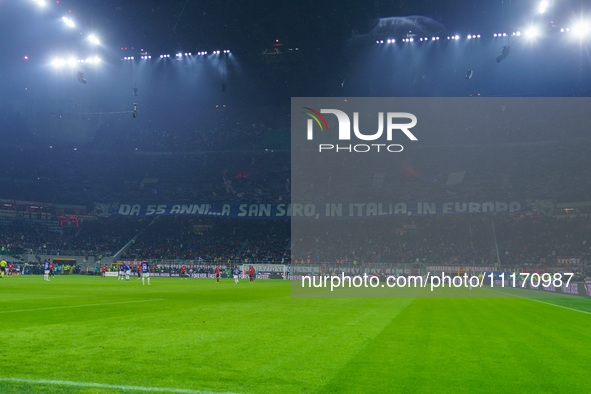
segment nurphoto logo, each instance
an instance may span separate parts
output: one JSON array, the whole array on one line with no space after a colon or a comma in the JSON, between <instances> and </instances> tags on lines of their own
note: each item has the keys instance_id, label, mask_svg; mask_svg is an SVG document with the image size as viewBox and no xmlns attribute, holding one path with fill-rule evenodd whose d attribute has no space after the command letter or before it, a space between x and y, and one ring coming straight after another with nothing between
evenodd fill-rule
<instances>
[{"instance_id":1,"label":"nurphoto logo","mask_svg":"<svg viewBox=\"0 0 591 394\"><path fill-rule=\"evenodd\" d=\"M396 137L402 134L411 141L418 141L417 137L409 130L417 125L417 117L413 114L405 112L378 112L378 123L377 132L361 133L359 126L359 112L353 112L353 127L351 127L351 121L349 116L343 111L336 109L321 109L318 111L308 107L303 108L308 111L304 113L310 117L307 120L307 140L311 141L314 140L314 129L316 124L320 132L329 132L328 124L323 114L330 114L336 117L338 124L338 141L349 142L355 139L366 143L352 144L339 144L319 143L318 148L320 153L329 151L336 152L362 153L373 152L386 152L395 153L402 152L404 148L400 143L390 143ZM385 143L377 143L384 136L384 123L386 124L385 131ZM402 123L399 121L405 119L408 121ZM367 143L371 141L376 141L373 143Z\"/></svg>"}]
</instances>

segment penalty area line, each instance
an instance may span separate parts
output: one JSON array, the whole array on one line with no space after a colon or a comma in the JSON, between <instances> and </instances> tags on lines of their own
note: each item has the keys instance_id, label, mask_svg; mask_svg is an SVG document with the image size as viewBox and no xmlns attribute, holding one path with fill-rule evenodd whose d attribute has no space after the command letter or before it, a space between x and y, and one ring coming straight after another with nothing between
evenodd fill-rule
<instances>
[{"instance_id":1,"label":"penalty area line","mask_svg":"<svg viewBox=\"0 0 591 394\"><path fill-rule=\"evenodd\" d=\"M95 306L112 305L132 303L147 302L158 301L162 301L165 299L149 299L145 300L138 300L104 303L91 304L75 305L64 306L52 307L42 308L28 309L16 310L0 311L0 314L5 313L21 312L36 311L48 310L61 309L69 308L88 307Z\"/></svg>"},{"instance_id":2,"label":"penalty area line","mask_svg":"<svg viewBox=\"0 0 591 394\"><path fill-rule=\"evenodd\" d=\"M201 391L188 389L172 388L149 387L137 386L117 385L97 383L93 383L70 381L52 380L34 379L8 378L0 377L0 382L26 383L33 384L41 384L63 386L70 386L91 388L112 389L128 391L155 392L183 393L188 394L222 394L209 391ZM226 394L233 394L231 393L223 393Z\"/></svg>"}]
</instances>

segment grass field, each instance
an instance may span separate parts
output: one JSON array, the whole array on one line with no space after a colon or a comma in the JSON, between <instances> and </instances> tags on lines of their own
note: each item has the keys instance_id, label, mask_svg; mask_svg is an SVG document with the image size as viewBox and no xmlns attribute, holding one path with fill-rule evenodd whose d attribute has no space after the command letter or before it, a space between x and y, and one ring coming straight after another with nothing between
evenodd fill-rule
<instances>
[{"instance_id":1,"label":"grass field","mask_svg":"<svg viewBox=\"0 0 591 394\"><path fill-rule=\"evenodd\" d=\"M219 284L207 279L152 278L152 286L144 286L134 278L127 283L108 278L74 276L58 277L48 283L39 276L0 278L0 392L88 393L193 392L204 391L241 393L356 392L589 392L591 385L591 299L544 299L543 303L521 298L292 299L288 281L257 281L253 285L244 280L238 285L226 279Z\"/></svg>"}]
</instances>

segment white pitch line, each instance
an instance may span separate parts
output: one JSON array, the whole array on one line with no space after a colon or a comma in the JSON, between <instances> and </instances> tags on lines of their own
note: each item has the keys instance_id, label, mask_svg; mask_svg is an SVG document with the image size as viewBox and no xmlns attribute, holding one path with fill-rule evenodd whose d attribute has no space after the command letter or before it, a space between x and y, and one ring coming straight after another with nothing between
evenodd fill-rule
<instances>
[{"instance_id":1,"label":"white pitch line","mask_svg":"<svg viewBox=\"0 0 591 394\"><path fill-rule=\"evenodd\" d=\"M572 308L557 304L553 303L546 302L531 298L525 297L519 295L507 293L504 293L497 291L485 288L484 287L485 290L492 291L498 294L504 294L508 295L507 299L508 298L516 297L536 302L561 308L578 312L587 314L591 314L591 312L578 309ZM566 297L562 298L560 297L556 297L563 299L568 298Z\"/></svg>"},{"instance_id":2,"label":"white pitch line","mask_svg":"<svg viewBox=\"0 0 591 394\"><path fill-rule=\"evenodd\" d=\"M6 382L23 383L56 385L67 386L86 387L110 389L147 392L166 392L173 393L196 394L212 394L215 392L207 391L201 391L188 389L170 388L149 387L137 386L116 385L97 383L78 382L72 381L48 380L25 379L15 378L6 378L0 377L0 381ZM227 394L234 394L232 393L224 393ZM220 393L215 393L216 394L222 394Z\"/></svg>"},{"instance_id":3,"label":"white pitch line","mask_svg":"<svg viewBox=\"0 0 591 394\"><path fill-rule=\"evenodd\" d=\"M107 303L90 304L78 305L63 306L53 307L42 308L30 309L16 310L0 311L0 314L3 313L24 312L33 311L49 310L69 308L86 307L94 306L111 305L131 303L148 302L157 301L161 301L165 299L149 299L147 300L140 300L126 301Z\"/></svg>"},{"instance_id":4,"label":"white pitch line","mask_svg":"<svg viewBox=\"0 0 591 394\"><path fill-rule=\"evenodd\" d=\"M570 310L587 314L591 314L591 312L586 311L578 309L572 308L557 304L541 301L537 299L535 299L524 297L519 297L522 298L527 299L532 301L541 303L558 307Z\"/></svg>"}]
</instances>

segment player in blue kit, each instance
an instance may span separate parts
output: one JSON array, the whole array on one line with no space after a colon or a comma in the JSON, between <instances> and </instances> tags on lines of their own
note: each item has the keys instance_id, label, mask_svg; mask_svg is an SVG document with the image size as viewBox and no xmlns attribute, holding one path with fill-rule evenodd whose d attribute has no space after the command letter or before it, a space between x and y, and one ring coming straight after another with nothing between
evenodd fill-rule
<instances>
[{"instance_id":1,"label":"player in blue kit","mask_svg":"<svg viewBox=\"0 0 591 394\"><path fill-rule=\"evenodd\" d=\"M125 280L128 281L129 281L130 271L131 273L131 269L125 262L123 269L125 276Z\"/></svg>"},{"instance_id":2,"label":"player in blue kit","mask_svg":"<svg viewBox=\"0 0 591 394\"><path fill-rule=\"evenodd\" d=\"M240 269L239 271L238 266L236 266L233 272L233 277L234 279L236 284L239 284L239 279Z\"/></svg>"},{"instance_id":3,"label":"player in blue kit","mask_svg":"<svg viewBox=\"0 0 591 394\"><path fill-rule=\"evenodd\" d=\"M148 285L150 285L149 270L149 266L148 262L145 261L141 263L142 280L142 284L145 285L145 278L147 278Z\"/></svg>"},{"instance_id":4,"label":"player in blue kit","mask_svg":"<svg viewBox=\"0 0 591 394\"><path fill-rule=\"evenodd\" d=\"M50 264L49 260L46 260L44 263L44 280L49 281L50 281L49 277L50 269Z\"/></svg>"}]
</instances>

